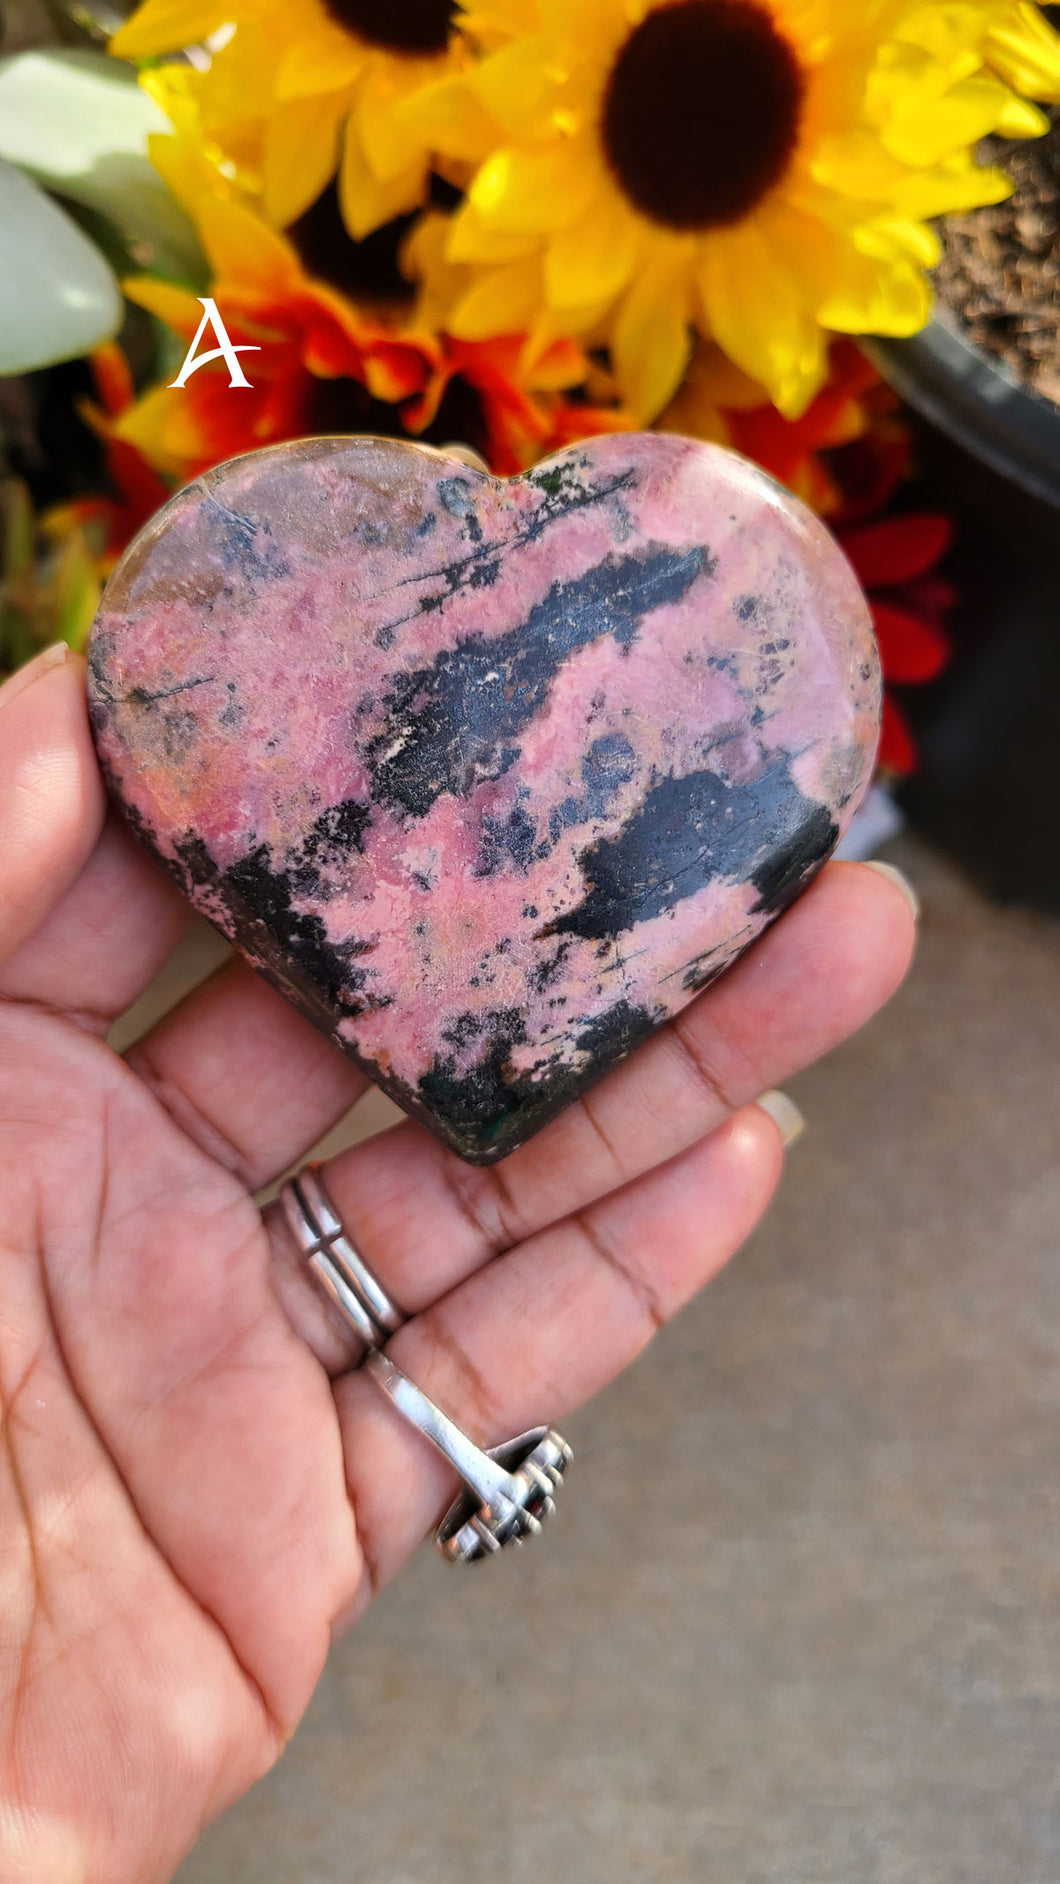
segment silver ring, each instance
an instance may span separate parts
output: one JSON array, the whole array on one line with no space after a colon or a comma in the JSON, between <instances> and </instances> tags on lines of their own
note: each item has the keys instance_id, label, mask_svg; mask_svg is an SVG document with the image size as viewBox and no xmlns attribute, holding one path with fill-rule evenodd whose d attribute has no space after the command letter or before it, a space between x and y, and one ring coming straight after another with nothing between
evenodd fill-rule
<instances>
[{"instance_id":1,"label":"silver ring","mask_svg":"<svg viewBox=\"0 0 1060 1884\"><path fill-rule=\"evenodd\" d=\"M318 1176L319 1167L310 1164L284 1185L280 1195L289 1228L313 1275L357 1335L371 1348L381 1347L407 1318L386 1292L353 1245Z\"/></svg>"},{"instance_id":2,"label":"silver ring","mask_svg":"<svg viewBox=\"0 0 1060 1884\"><path fill-rule=\"evenodd\" d=\"M465 1486L434 1534L438 1549L449 1562L474 1561L540 1532L542 1523L554 1510L554 1495L573 1456L569 1444L553 1429L542 1425L488 1450L481 1449L382 1352L390 1336L407 1320L352 1244L318 1177L318 1167L308 1166L282 1187L281 1198L289 1228L313 1275L368 1350L363 1365L401 1415L447 1458Z\"/></svg>"},{"instance_id":3,"label":"silver ring","mask_svg":"<svg viewBox=\"0 0 1060 1884\"><path fill-rule=\"evenodd\" d=\"M538 1427L487 1451L480 1448L382 1352L373 1350L364 1366L400 1413L443 1454L463 1481L464 1489L443 1518L434 1535L437 1548L449 1562L475 1561L540 1532L543 1522L555 1509L554 1495L573 1456L571 1448L553 1428Z\"/></svg>"}]
</instances>

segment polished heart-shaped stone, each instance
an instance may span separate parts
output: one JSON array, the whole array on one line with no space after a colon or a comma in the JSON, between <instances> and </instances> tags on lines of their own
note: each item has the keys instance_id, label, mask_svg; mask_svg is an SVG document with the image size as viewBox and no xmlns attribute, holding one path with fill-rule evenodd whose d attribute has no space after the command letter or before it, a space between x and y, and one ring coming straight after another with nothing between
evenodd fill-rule
<instances>
[{"instance_id":1,"label":"polished heart-shaped stone","mask_svg":"<svg viewBox=\"0 0 1060 1884\"><path fill-rule=\"evenodd\" d=\"M816 873L850 819L871 768L878 733L879 671L868 611L848 565L822 523L750 464L717 448L666 435L612 435L570 448L518 478L502 482L424 447L366 438L317 439L255 453L212 470L171 500L129 549L109 582L90 643L90 697L99 754L126 817L192 900L266 976L388 1092L469 1160L487 1163L513 1149L728 966Z\"/></svg>"}]
</instances>

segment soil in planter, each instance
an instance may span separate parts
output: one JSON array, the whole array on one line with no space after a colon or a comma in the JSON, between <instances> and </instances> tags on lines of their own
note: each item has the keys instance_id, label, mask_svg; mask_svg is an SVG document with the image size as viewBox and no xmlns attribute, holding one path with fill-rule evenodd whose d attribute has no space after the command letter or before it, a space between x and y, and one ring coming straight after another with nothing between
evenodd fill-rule
<instances>
[{"instance_id":1,"label":"soil in planter","mask_svg":"<svg viewBox=\"0 0 1060 1884\"><path fill-rule=\"evenodd\" d=\"M1014 195L1003 203L942 220L945 253L935 276L939 299L970 343L997 359L1015 378L1060 406L1060 110L1053 109L1051 132L1029 143L986 140L980 155L1007 170L1016 186Z\"/></svg>"}]
</instances>

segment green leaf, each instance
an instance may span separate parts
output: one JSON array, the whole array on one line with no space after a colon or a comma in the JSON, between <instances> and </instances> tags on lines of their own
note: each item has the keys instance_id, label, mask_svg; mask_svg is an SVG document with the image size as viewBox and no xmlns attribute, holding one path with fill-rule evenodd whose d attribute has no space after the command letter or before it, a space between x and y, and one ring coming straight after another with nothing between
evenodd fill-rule
<instances>
[{"instance_id":1,"label":"green leaf","mask_svg":"<svg viewBox=\"0 0 1060 1884\"><path fill-rule=\"evenodd\" d=\"M100 584L97 570L84 537L79 530L66 539L60 550L54 578L52 625L55 637L66 640L72 648L81 649L87 640L100 598Z\"/></svg>"},{"instance_id":2,"label":"green leaf","mask_svg":"<svg viewBox=\"0 0 1060 1884\"><path fill-rule=\"evenodd\" d=\"M122 316L122 297L113 271L73 222L30 179L0 160L0 374L13 375L81 355L117 332Z\"/></svg>"},{"instance_id":3,"label":"green leaf","mask_svg":"<svg viewBox=\"0 0 1060 1884\"><path fill-rule=\"evenodd\" d=\"M194 228L148 160L147 136L172 129L162 110L138 84L134 68L101 53L70 49L29 50L0 60L0 157L17 165L47 187L113 222L137 267L196 284L204 278L205 262Z\"/></svg>"}]
</instances>

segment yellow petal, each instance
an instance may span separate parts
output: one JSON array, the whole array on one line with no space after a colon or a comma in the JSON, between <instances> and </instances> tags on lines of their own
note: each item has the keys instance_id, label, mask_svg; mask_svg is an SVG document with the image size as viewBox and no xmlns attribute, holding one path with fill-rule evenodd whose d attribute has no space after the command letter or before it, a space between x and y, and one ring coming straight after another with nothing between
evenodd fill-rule
<instances>
[{"instance_id":1,"label":"yellow petal","mask_svg":"<svg viewBox=\"0 0 1060 1884\"><path fill-rule=\"evenodd\" d=\"M378 180L386 182L409 170L416 161L425 159L425 148L413 125L398 107L401 101L396 99L390 86L376 81L370 76L360 90L357 108L358 133L366 162Z\"/></svg>"},{"instance_id":2,"label":"yellow petal","mask_svg":"<svg viewBox=\"0 0 1060 1884\"><path fill-rule=\"evenodd\" d=\"M401 118L424 147L461 161L478 163L484 159L496 142L496 126L463 76L450 75L420 89L398 107Z\"/></svg>"},{"instance_id":3,"label":"yellow petal","mask_svg":"<svg viewBox=\"0 0 1060 1884\"><path fill-rule=\"evenodd\" d=\"M499 231L483 221L472 204L465 202L453 216L447 247L448 259L454 263L470 263L495 264L513 261L538 249L540 244L534 235L513 235Z\"/></svg>"},{"instance_id":4,"label":"yellow petal","mask_svg":"<svg viewBox=\"0 0 1060 1884\"><path fill-rule=\"evenodd\" d=\"M932 291L926 275L915 265L854 251L846 256L842 276L817 310L824 325L837 331L908 337L918 332L928 323L932 308Z\"/></svg>"},{"instance_id":5,"label":"yellow petal","mask_svg":"<svg viewBox=\"0 0 1060 1884\"><path fill-rule=\"evenodd\" d=\"M525 37L487 58L468 76L468 88L499 130L504 140L533 142L550 135L553 115L562 93L550 69L548 40L543 36Z\"/></svg>"},{"instance_id":6,"label":"yellow petal","mask_svg":"<svg viewBox=\"0 0 1060 1884\"><path fill-rule=\"evenodd\" d=\"M885 131L885 143L888 150L902 161L915 166L931 166L958 150L974 146L983 137L995 130L1004 115L1009 95L1000 81L987 74L981 74L953 86L944 97L935 101L926 112L915 111L893 118Z\"/></svg>"},{"instance_id":7,"label":"yellow petal","mask_svg":"<svg viewBox=\"0 0 1060 1884\"><path fill-rule=\"evenodd\" d=\"M995 127L997 134L1009 138L1033 138L1044 135L1050 128L1050 118L1035 105L1010 93Z\"/></svg>"},{"instance_id":8,"label":"yellow petal","mask_svg":"<svg viewBox=\"0 0 1060 1884\"><path fill-rule=\"evenodd\" d=\"M917 18L915 30L907 20L895 39L879 45L869 81L870 96L876 108L884 97L894 103L922 104L933 97L941 97L952 85L974 75L982 66L983 0L972 6L939 5L933 0Z\"/></svg>"},{"instance_id":9,"label":"yellow petal","mask_svg":"<svg viewBox=\"0 0 1060 1884\"><path fill-rule=\"evenodd\" d=\"M538 391L561 391L584 384L588 373L588 364L584 351L575 341L569 340L555 340L537 353L536 357L526 363L526 375L531 388Z\"/></svg>"},{"instance_id":10,"label":"yellow petal","mask_svg":"<svg viewBox=\"0 0 1060 1884\"><path fill-rule=\"evenodd\" d=\"M814 182L848 197L873 201L886 201L910 174L909 166L882 146L877 135L865 129L858 129L844 135L822 139L810 156L808 172Z\"/></svg>"},{"instance_id":11,"label":"yellow petal","mask_svg":"<svg viewBox=\"0 0 1060 1884\"><path fill-rule=\"evenodd\" d=\"M722 413L707 400L694 397L683 384L655 422L653 429L695 438L727 447L731 445L731 428Z\"/></svg>"},{"instance_id":12,"label":"yellow petal","mask_svg":"<svg viewBox=\"0 0 1060 1884\"><path fill-rule=\"evenodd\" d=\"M264 161L264 206L268 219L282 228L292 223L314 202L334 174L338 158L339 129L345 109L345 97L341 93L278 105L267 125Z\"/></svg>"},{"instance_id":13,"label":"yellow petal","mask_svg":"<svg viewBox=\"0 0 1060 1884\"><path fill-rule=\"evenodd\" d=\"M506 43L511 39L537 24L535 0L469 0L465 0L459 22L468 36L488 48Z\"/></svg>"},{"instance_id":14,"label":"yellow petal","mask_svg":"<svg viewBox=\"0 0 1060 1884\"><path fill-rule=\"evenodd\" d=\"M173 197L193 219L197 217L200 202L205 194L211 193L216 175L212 167L188 137L153 132L148 139L148 153L152 163Z\"/></svg>"},{"instance_id":15,"label":"yellow petal","mask_svg":"<svg viewBox=\"0 0 1060 1884\"><path fill-rule=\"evenodd\" d=\"M545 264L545 285L548 302L558 308L583 306L611 300L627 285L634 268L638 246L637 223L615 190L604 190L599 193L586 213L573 224L558 233L549 246Z\"/></svg>"},{"instance_id":16,"label":"yellow petal","mask_svg":"<svg viewBox=\"0 0 1060 1884\"><path fill-rule=\"evenodd\" d=\"M199 231L215 277L248 292L269 296L284 296L301 276L300 264L290 244L249 209L236 201L205 197L200 202L198 212Z\"/></svg>"},{"instance_id":17,"label":"yellow petal","mask_svg":"<svg viewBox=\"0 0 1060 1884\"><path fill-rule=\"evenodd\" d=\"M229 126L267 117L275 107L275 80L285 46L283 36L266 8L263 17L256 15L245 18L229 42L212 57L207 70L192 73L186 81L190 95L198 107L203 122L227 147L233 142Z\"/></svg>"},{"instance_id":18,"label":"yellow petal","mask_svg":"<svg viewBox=\"0 0 1060 1884\"><path fill-rule=\"evenodd\" d=\"M763 387L738 368L714 343L701 340L696 346L688 369L675 396L656 422L656 429L689 435L727 446L731 441L731 431L724 410L753 410L767 403L767 395Z\"/></svg>"},{"instance_id":19,"label":"yellow petal","mask_svg":"<svg viewBox=\"0 0 1060 1884\"><path fill-rule=\"evenodd\" d=\"M536 382L538 374L547 371L546 358L561 348L570 348L575 344L571 336L584 337L596 332L608 310L607 305L596 304L577 309L553 310L540 302L532 324L528 329L519 357L519 373L528 382ZM596 344L601 347L604 343L603 334L597 334Z\"/></svg>"},{"instance_id":20,"label":"yellow petal","mask_svg":"<svg viewBox=\"0 0 1060 1884\"><path fill-rule=\"evenodd\" d=\"M686 370L692 346L688 292L688 261L684 252L675 256L666 248L651 258L626 296L613 326L611 351L616 378L625 401L638 424L648 424L671 400Z\"/></svg>"},{"instance_id":21,"label":"yellow petal","mask_svg":"<svg viewBox=\"0 0 1060 1884\"><path fill-rule=\"evenodd\" d=\"M937 266L942 257L942 244L937 231L926 223L909 218L878 218L860 232L860 247L864 253L878 255L885 259L909 260L928 270Z\"/></svg>"},{"instance_id":22,"label":"yellow petal","mask_svg":"<svg viewBox=\"0 0 1060 1884\"><path fill-rule=\"evenodd\" d=\"M197 45L218 29L228 18L224 0L148 0L118 31L109 42L109 50L114 56L135 61Z\"/></svg>"},{"instance_id":23,"label":"yellow petal","mask_svg":"<svg viewBox=\"0 0 1060 1884\"><path fill-rule=\"evenodd\" d=\"M187 465L202 456L203 442L197 419L196 404L180 390L158 387L143 395L114 422L113 431L116 437L133 446L157 469L178 477L185 475Z\"/></svg>"},{"instance_id":24,"label":"yellow petal","mask_svg":"<svg viewBox=\"0 0 1060 1884\"><path fill-rule=\"evenodd\" d=\"M277 74L275 95L278 101L285 102L353 86L362 74L368 61L368 55L360 42L337 27L323 20L309 35L297 38L284 58Z\"/></svg>"},{"instance_id":25,"label":"yellow petal","mask_svg":"<svg viewBox=\"0 0 1060 1884\"><path fill-rule=\"evenodd\" d=\"M926 0L924 5L903 8L895 23L896 37L900 41L928 52L936 63L952 67L967 52L977 56L985 22L984 17L996 4L996 0L972 0L971 4L947 0L943 5L937 0Z\"/></svg>"},{"instance_id":26,"label":"yellow petal","mask_svg":"<svg viewBox=\"0 0 1060 1884\"><path fill-rule=\"evenodd\" d=\"M419 285L413 325L428 332L437 332L447 328L449 311L466 285L465 270L447 261L445 251L449 219L439 212L428 210L418 219L399 247L399 265L402 275Z\"/></svg>"},{"instance_id":27,"label":"yellow petal","mask_svg":"<svg viewBox=\"0 0 1060 1884\"><path fill-rule=\"evenodd\" d=\"M171 283L145 276L137 276L124 281L122 285L126 298L144 308L180 334L193 335L204 315L200 300L192 293Z\"/></svg>"},{"instance_id":28,"label":"yellow petal","mask_svg":"<svg viewBox=\"0 0 1060 1884\"><path fill-rule=\"evenodd\" d=\"M773 226L773 246L797 269L806 303L824 327L848 333L910 335L925 325L931 311L931 291L919 262L910 259L910 246L918 241L902 219L886 219L851 229L814 216L789 214Z\"/></svg>"},{"instance_id":29,"label":"yellow petal","mask_svg":"<svg viewBox=\"0 0 1060 1884\"><path fill-rule=\"evenodd\" d=\"M383 180L376 176L366 158L356 120L351 118L347 124L339 173L339 202L344 223L355 240L362 240L375 229L399 215L417 207L425 198L427 183L426 161L419 161L394 177Z\"/></svg>"},{"instance_id":30,"label":"yellow petal","mask_svg":"<svg viewBox=\"0 0 1060 1884\"><path fill-rule=\"evenodd\" d=\"M627 35L631 21L621 6L616 6L615 0L537 0L537 10L543 26L554 39L575 49L580 60L587 62L609 55Z\"/></svg>"},{"instance_id":31,"label":"yellow petal","mask_svg":"<svg viewBox=\"0 0 1060 1884\"><path fill-rule=\"evenodd\" d=\"M589 207L595 183L594 166L586 162L582 145L573 141L556 146L523 150L509 147L496 152L479 170L469 190L469 201L482 221L505 232L516 234L545 233L572 223Z\"/></svg>"},{"instance_id":32,"label":"yellow petal","mask_svg":"<svg viewBox=\"0 0 1060 1884\"><path fill-rule=\"evenodd\" d=\"M984 43L984 54L999 73L1016 91L1046 102L1060 102L1060 37L1035 5L1021 3L1010 6L989 32Z\"/></svg>"},{"instance_id":33,"label":"yellow petal","mask_svg":"<svg viewBox=\"0 0 1060 1884\"><path fill-rule=\"evenodd\" d=\"M719 407L737 411L751 411L767 403L767 395L763 386L740 368L715 343L700 340L684 384L695 388L699 398Z\"/></svg>"},{"instance_id":34,"label":"yellow petal","mask_svg":"<svg viewBox=\"0 0 1060 1884\"><path fill-rule=\"evenodd\" d=\"M801 267L784 249L785 227L776 220L763 226L753 222L704 242L699 278L710 334L736 363L765 387L771 399L787 417L798 417L827 378L827 355L819 322L805 296Z\"/></svg>"},{"instance_id":35,"label":"yellow petal","mask_svg":"<svg viewBox=\"0 0 1060 1884\"><path fill-rule=\"evenodd\" d=\"M979 166L968 160L918 173L910 171L907 177L893 193L895 208L916 219L930 219L944 214L963 213L971 209L1006 200L1013 192L1012 180L997 167Z\"/></svg>"},{"instance_id":36,"label":"yellow petal","mask_svg":"<svg viewBox=\"0 0 1060 1884\"><path fill-rule=\"evenodd\" d=\"M531 326L542 301L541 267L535 259L516 262L482 275L454 308L450 324L452 333L458 338L473 340L523 333Z\"/></svg>"}]
</instances>

